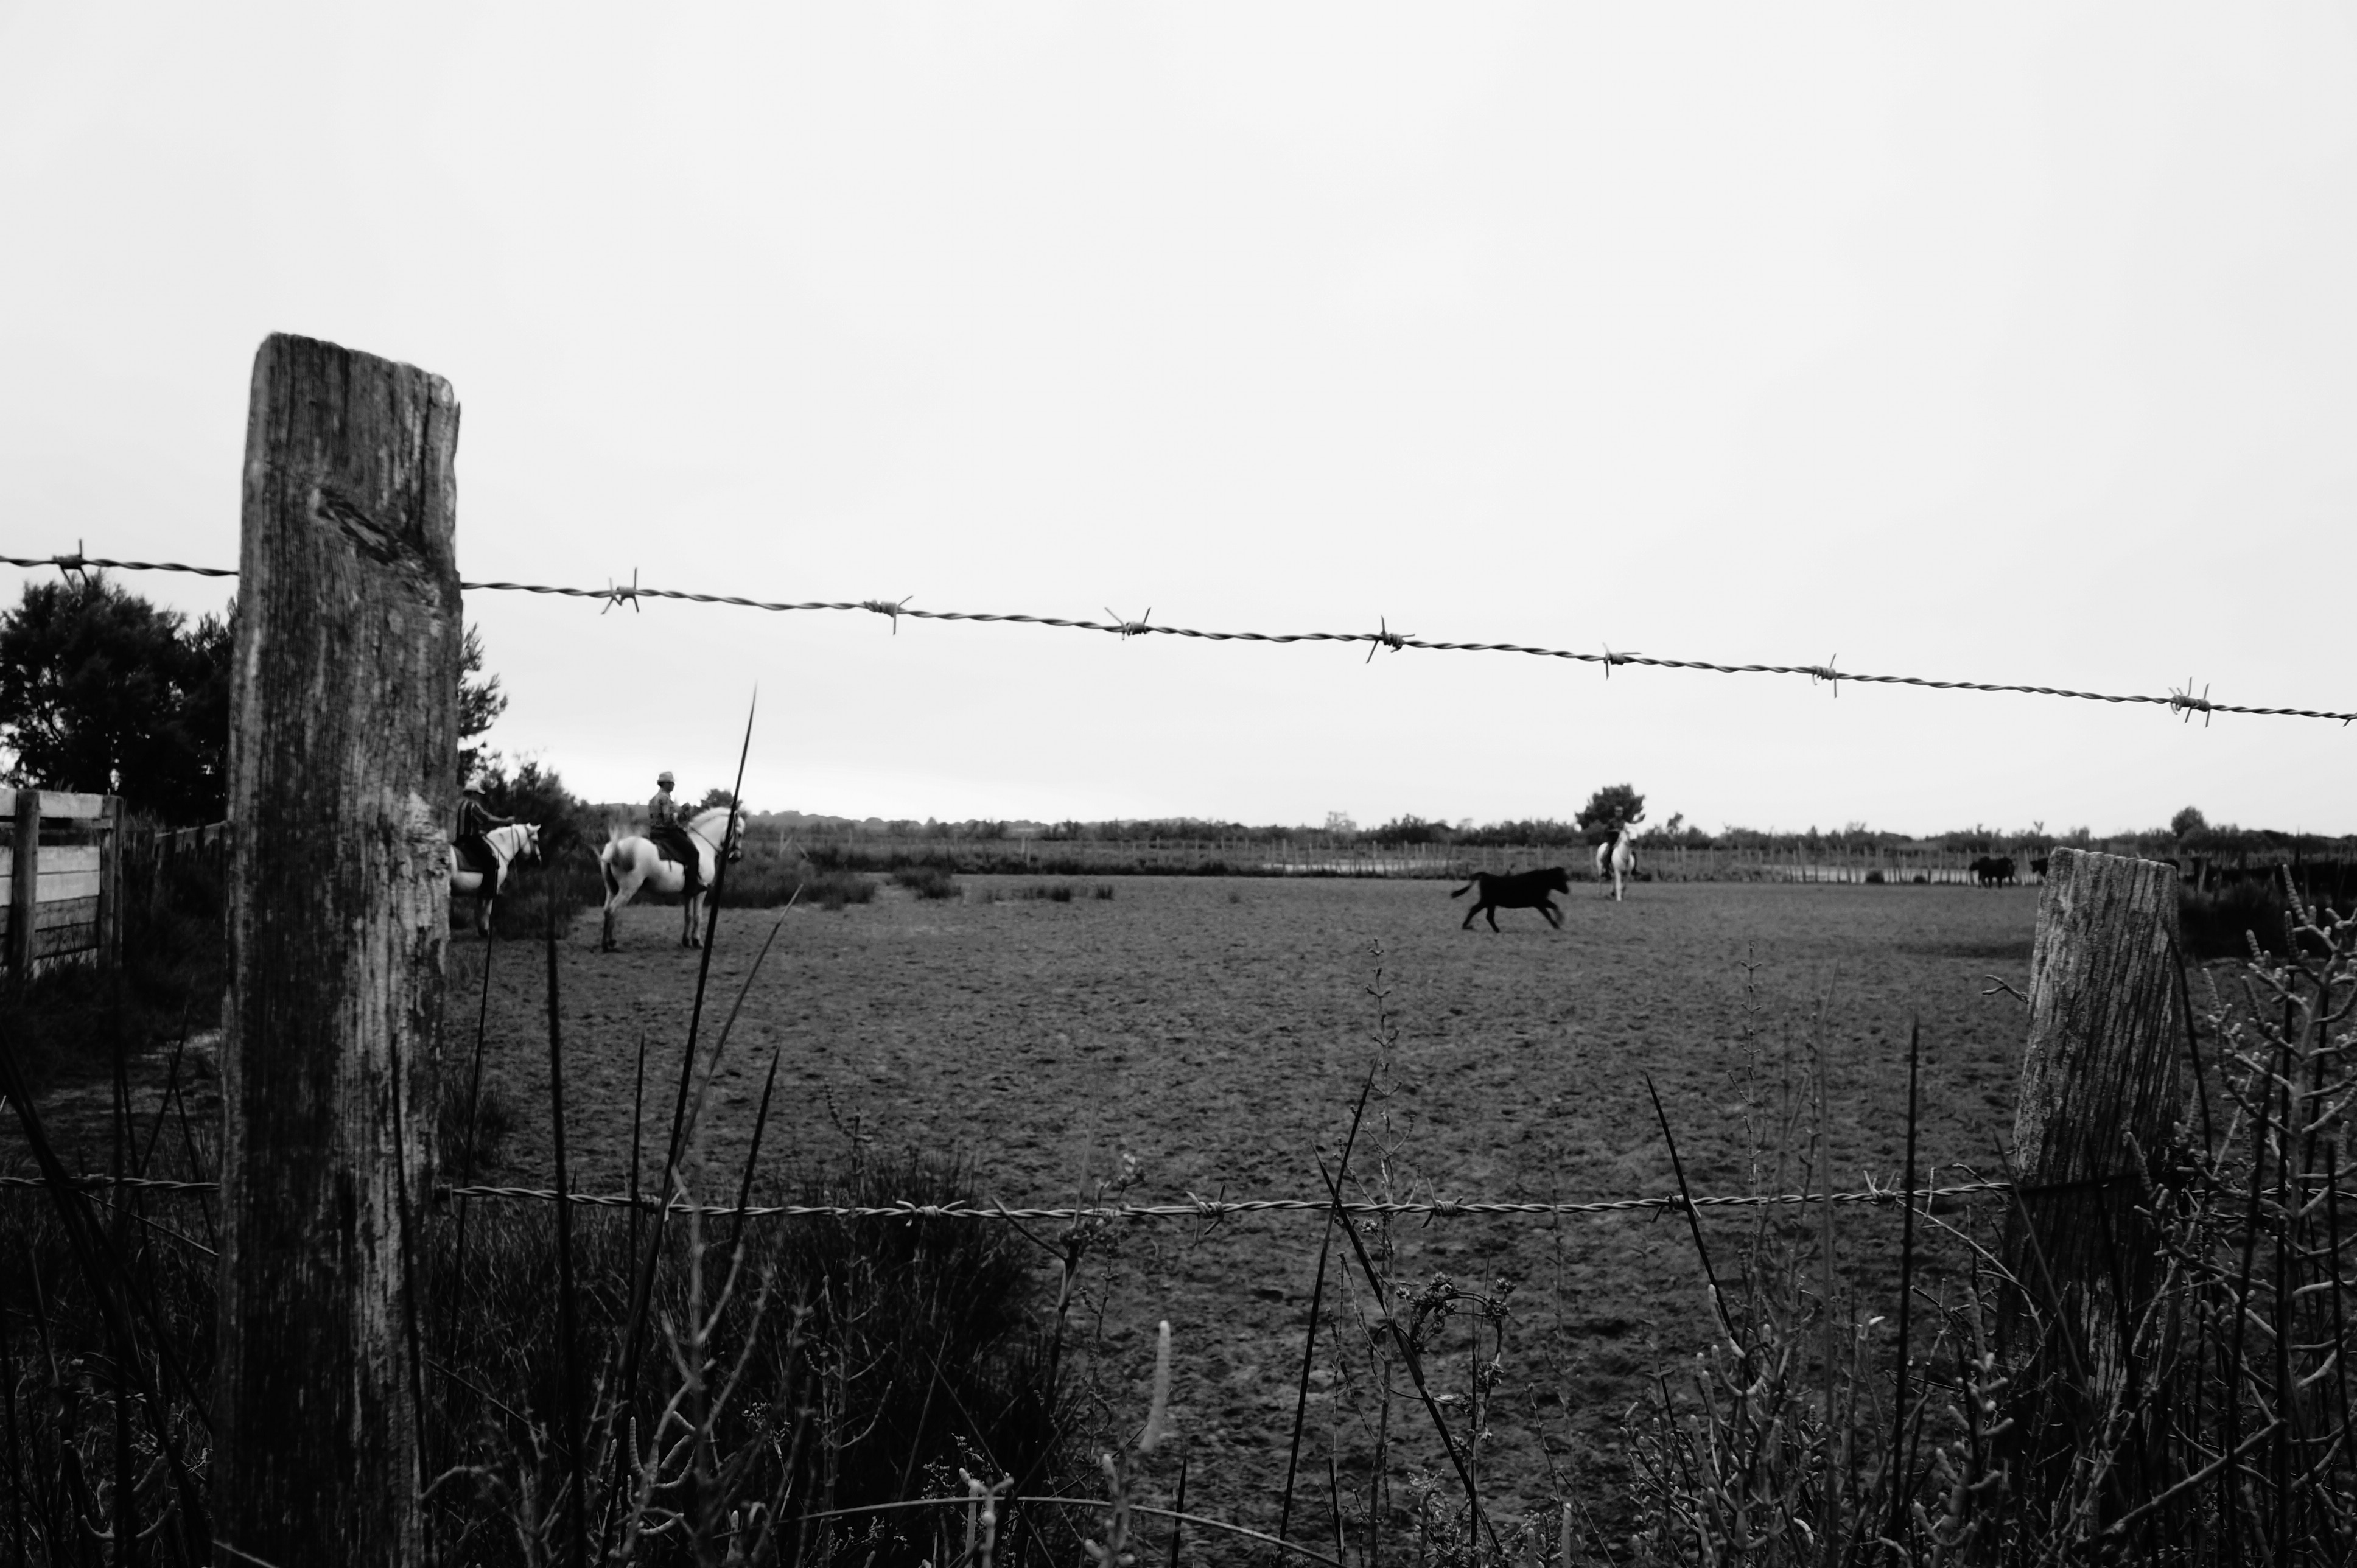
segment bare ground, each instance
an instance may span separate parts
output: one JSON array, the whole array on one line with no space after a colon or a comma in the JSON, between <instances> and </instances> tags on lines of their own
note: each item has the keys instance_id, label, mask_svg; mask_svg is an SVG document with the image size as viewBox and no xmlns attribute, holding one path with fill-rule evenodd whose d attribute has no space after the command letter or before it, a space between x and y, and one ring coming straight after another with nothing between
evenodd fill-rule
<instances>
[{"instance_id":1,"label":"bare ground","mask_svg":"<svg viewBox=\"0 0 2357 1568\"><path fill-rule=\"evenodd\" d=\"M1835 1183L1894 1182L1902 1164L1907 1031L1923 1026L1922 1162L1991 1167L2009 1131L2023 1015L1986 977L2026 987L2036 892L1895 886L1642 886L1617 906L1580 886L1557 932L1527 910L1460 932L1463 906L1433 882L1120 878L1113 899L1002 900L1033 879L972 877L964 901L920 902L898 891L840 912L724 913L711 968L705 1039L726 1015L773 924L777 942L746 995L706 1112L707 1198L731 1198L769 1060L780 1063L757 1188L780 1189L794 1163L838 1159L853 1130L887 1154L915 1144L964 1155L989 1197L1020 1208L1093 1197L1135 1159L1132 1202L1321 1194L1315 1155L1334 1159L1388 1015L1391 1091L1372 1105L1352 1174L1370 1182L1384 1148L1400 1193L1465 1199L1585 1200L1664 1194L1674 1183L1644 1080L1654 1079L1696 1193L1750 1191L1751 1049L1776 1058L1813 1036L1826 1055ZM1480 1491L1507 1521L1562 1491L1600 1506L1621 1473L1620 1418L1655 1364L1687 1358L1706 1336L1707 1300L1684 1221L1648 1214L1566 1219L1454 1217L1392 1226L1399 1280L1514 1289ZM1189 1507L1268 1526L1278 1511L1323 1221L1309 1214L1137 1226L1086 1260L1076 1329L1110 1429L1133 1431L1146 1412L1155 1322L1170 1321L1178 1352L1173 1417L1189 1460ZM620 1191L627 1182L636 1049L647 1045L646 1141L660 1147L675 1090L698 957L679 948L675 908L626 910L619 954L598 954L595 917L575 925L558 953L575 1189ZM456 940L450 1066L471 1048L475 1004L488 994L487 1074L518 1120L500 1179L543 1184L548 1171L545 957L537 945L501 944L484 993L480 949ZM1372 1471L1375 1401L1344 1285L1349 1255L1337 1247L1313 1378L1295 1516L1324 1521L1329 1455L1348 1487ZM1889 1210L1845 1209L1845 1255L1871 1311L1888 1311ZM1393 1509L1408 1507L1413 1477L1448 1468L1405 1384L1390 1416ZM1436 1350L1435 1391L1464 1394L1472 1359L1460 1337ZM1730 1254L1750 1221L1720 1215L1705 1236Z\"/></svg>"}]
</instances>

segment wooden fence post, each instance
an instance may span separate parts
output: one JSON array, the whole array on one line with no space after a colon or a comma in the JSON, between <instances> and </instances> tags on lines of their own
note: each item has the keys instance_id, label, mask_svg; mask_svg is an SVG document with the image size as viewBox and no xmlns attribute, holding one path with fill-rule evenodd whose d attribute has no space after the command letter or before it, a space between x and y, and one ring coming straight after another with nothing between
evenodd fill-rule
<instances>
[{"instance_id":1,"label":"wooden fence post","mask_svg":"<svg viewBox=\"0 0 2357 1568\"><path fill-rule=\"evenodd\" d=\"M8 967L20 983L31 975L38 924L38 886L40 791L23 788L16 791L8 940Z\"/></svg>"},{"instance_id":2,"label":"wooden fence post","mask_svg":"<svg viewBox=\"0 0 2357 1568\"><path fill-rule=\"evenodd\" d=\"M108 795L103 803L96 834L101 847L101 881L96 923L96 936L101 965L111 968L119 963L121 953L122 866L124 843L124 822L121 798Z\"/></svg>"},{"instance_id":3,"label":"wooden fence post","mask_svg":"<svg viewBox=\"0 0 2357 1568\"><path fill-rule=\"evenodd\" d=\"M2015 1160L2022 1194L2006 1237L2005 1262L2071 1340L2051 1352L2085 1380L2085 1392L2098 1410L2126 1371L2126 1342L2157 1280L2154 1238L2138 1214L2145 1162L2159 1162L2182 1109L2184 1046L2177 988L2178 875L2165 864L2058 848L2041 892L2031 967L2029 1026L2015 1125Z\"/></svg>"},{"instance_id":4,"label":"wooden fence post","mask_svg":"<svg viewBox=\"0 0 2357 1568\"><path fill-rule=\"evenodd\" d=\"M422 1563L418 1230L430 1182L447 919L446 812L453 781L462 614L455 557L454 455L459 410L449 384L423 371L314 340L274 334L258 350L251 390L229 766L231 980L224 1022L222 1205L212 1487L217 1536L251 1562L388 1565Z\"/></svg>"}]
</instances>

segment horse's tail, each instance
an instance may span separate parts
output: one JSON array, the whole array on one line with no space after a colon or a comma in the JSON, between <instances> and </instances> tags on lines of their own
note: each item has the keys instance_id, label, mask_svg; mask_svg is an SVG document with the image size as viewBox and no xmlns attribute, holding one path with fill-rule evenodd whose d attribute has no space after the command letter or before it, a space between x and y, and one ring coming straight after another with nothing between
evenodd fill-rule
<instances>
[{"instance_id":1,"label":"horse's tail","mask_svg":"<svg viewBox=\"0 0 2357 1568\"><path fill-rule=\"evenodd\" d=\"M1480 877L1478 873L1473 880L1452 891L1449 896L1453 898L1458 897L1470 890L1478 884Z\"/></svg>"}]
</instances>

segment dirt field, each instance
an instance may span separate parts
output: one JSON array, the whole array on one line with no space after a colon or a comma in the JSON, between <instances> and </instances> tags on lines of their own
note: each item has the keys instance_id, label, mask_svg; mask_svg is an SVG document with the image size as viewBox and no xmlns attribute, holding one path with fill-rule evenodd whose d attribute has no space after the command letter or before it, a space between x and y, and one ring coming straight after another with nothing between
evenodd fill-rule
<instances>
[{"instance_id":1,"label":"dirt field","mask_svg":"<svg viewBox=\"0 0 2357 1568\"><path fill-rule=\"evenodd\" d=\"M837 1155L855 1122L888 1152L914 1144L961 1151L991 1197L1011 1205L1070 1202L1138 1161L1133 1201L1320 1193L1313 1151L1334 1155L1376 1050L1376 970L1388 990L1396 1091L1372 1111L1356 1170L1386 1116L1401 1184L1422 1197L1604 1199L1674 1189L1642 1075L1654 1077L1697 1193L1749 1190L1745 1030L1773 1056L1817 1034L1828 1058L1836 1182L1895 1181L1903 1158L1905 1053L1910 1018L1924 1029L1922 1160L1990 1166L2009 1129L2024 1014L1984 977L2025 987L2037 891L1893 886L1642 886L1619 906L1579 886L1556 932L1527 910L1460 933L1464 905L1434 882L1131 878L1066 903L1013 898L1027 878L967 878L964 902L920 902L896 889L842 912L791 911L737 1023L709 1119L716 1188L732 1186L770 1054L781 1060L763 1169ZM1656 1358L1691 1355L1707 1308L1685 1224L1651 1217L1448 1219L1397 1228L1404 1279L1445 1271L1469 1288L1515 1283L1491 1461L1501 1518L1538 1498L1551 1470L1602 1481L1617 1466L1619 1420ZM1189 1507L1265 1523L1282 1482L1321 1220L1292 1215L1138 1228L1082 1271L1100 1344L1092 1367L1121 1421L1143 1420L1155 1322L1170 1320L1178 1348L1175 1420L1190 1453ZM560 957L576 1188L625 1187L635 1048L647 1039L649 1126L667 1117L697 963L678 947L675 908L626 911L620 954L597 954L594 917L574 927ZM536 947L507 944L493 961L488 1076L518 1116L503 1178L538 1182L547 1170L544 961ZM1364 1473L1369 1432L1335 1381L1340 1339L1322 1343L1303 1466L1323 1491L1327 1454ZM729 911L721 918L707 1016L723 1018L776 916ZM479 949L454 940L454 1045L463 1053L479 982ZM1845 1211L1870 1276L1888 1210ZM1398 1473L1436 1459L1409 1411ZM1716 1217L1707 1229L1730 1252L1748 1220Z\"/></svg>"}]
</instances>

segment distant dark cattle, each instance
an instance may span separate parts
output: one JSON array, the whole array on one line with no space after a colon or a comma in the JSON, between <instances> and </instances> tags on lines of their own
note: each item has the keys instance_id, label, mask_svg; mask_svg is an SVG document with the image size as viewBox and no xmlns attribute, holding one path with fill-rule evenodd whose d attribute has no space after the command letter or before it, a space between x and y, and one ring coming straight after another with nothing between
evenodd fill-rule
<instances>
[{"instance_id":1,"label":"distant dark cattle","mask_svg":"<svg viewBox=\"0 0 2357 1568\"><path fill-rule=\"evenodd\" d=\"M1459 929L1469 929L1475 916L1486 913L1493 932L1499 929L1494 912L1501 908L1535 908L1558 929L1562 924L1559 911L1550 897L1552 893L1568 894L1568 871L1561 866L1508 875L1476 874L1471 881L1450 893L1452 899L1478 886L1480 894Z\"/></svg>"},{"instance_id":2,"label":"distant dark cattle","mask_svg":"<svg viewBox=\"0 0 2357 1568\"><path fill-rule=\"evenodd\" d=\"M1982 856L1975 859L1969 865L1978 886L1986 887L2005 886L2018 881L2014 860L2008 856Z\"/></svg>"},{"instance_id":3,"label":"distant dark cattle","mask_svg":"<svg viewBox=\"0 0 2357 1568\"><path fill-rule=\"evenodd\" d=\"M2047 875L2050 862L2048 856L2037 856L2029 862L2031 873L2042 881Z\"/></svg>"}]
</instances>

